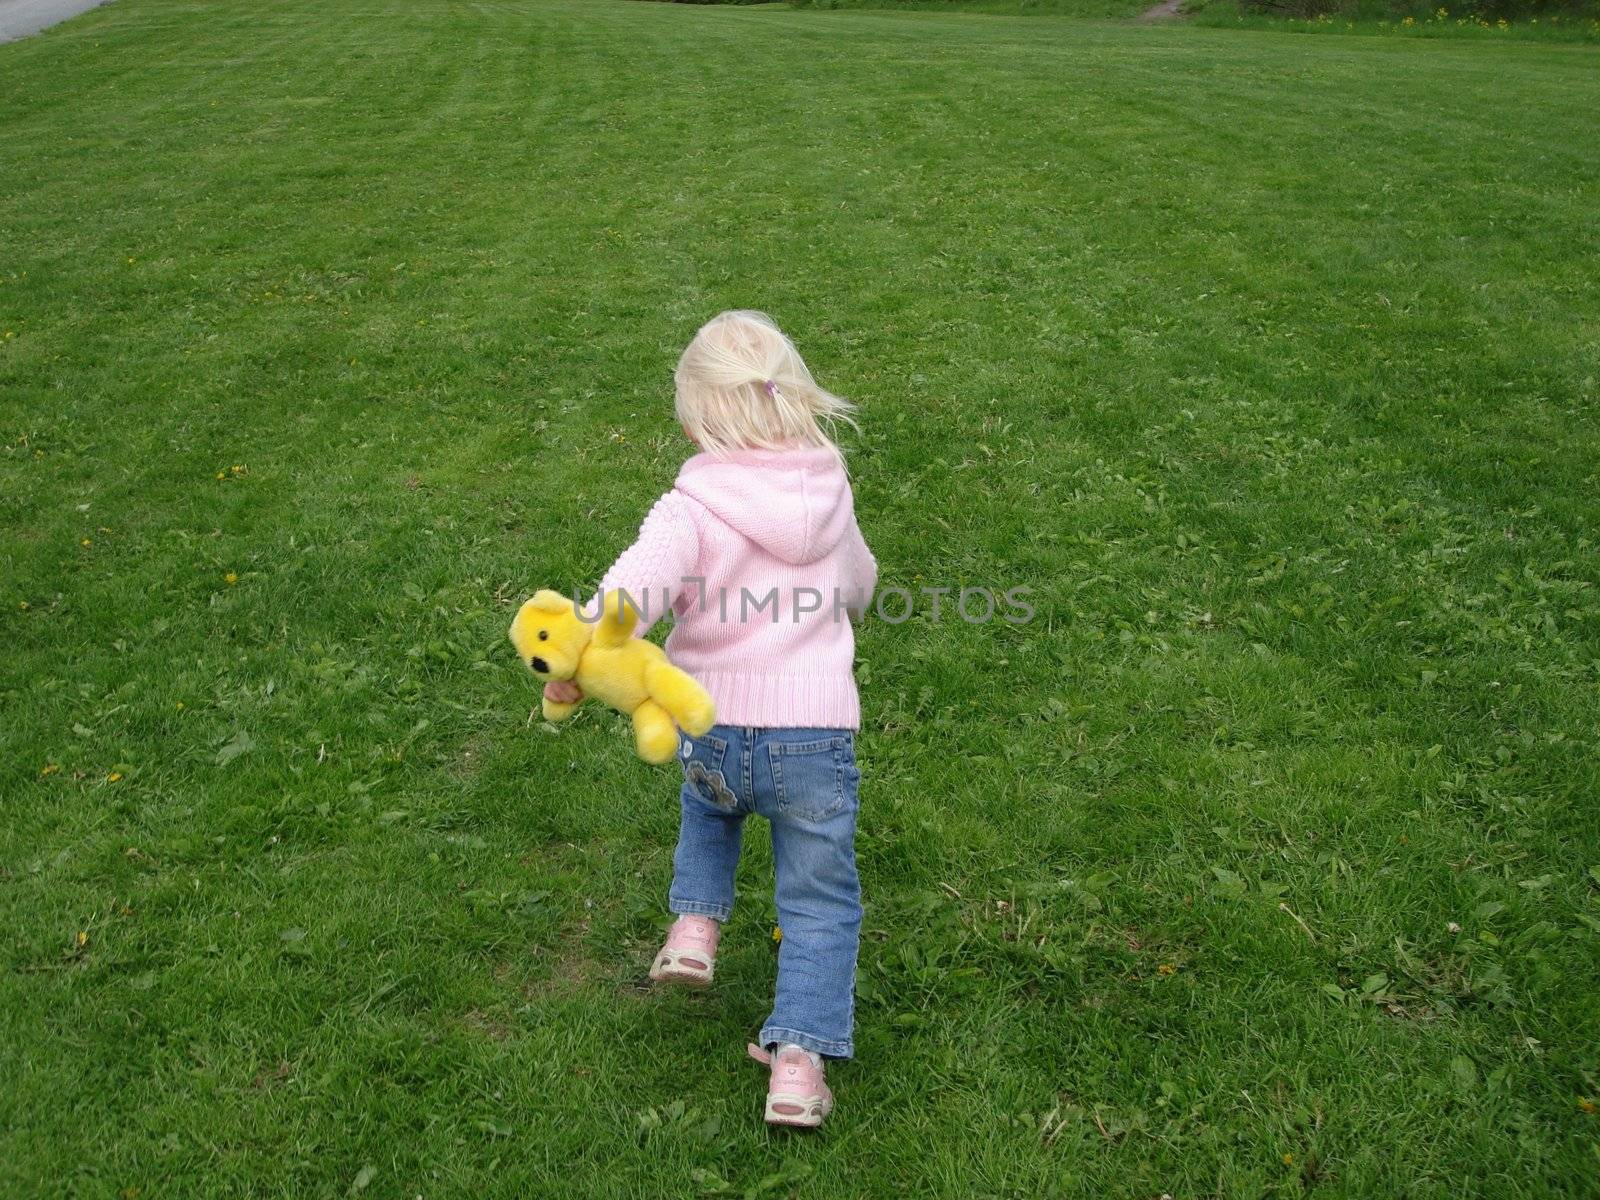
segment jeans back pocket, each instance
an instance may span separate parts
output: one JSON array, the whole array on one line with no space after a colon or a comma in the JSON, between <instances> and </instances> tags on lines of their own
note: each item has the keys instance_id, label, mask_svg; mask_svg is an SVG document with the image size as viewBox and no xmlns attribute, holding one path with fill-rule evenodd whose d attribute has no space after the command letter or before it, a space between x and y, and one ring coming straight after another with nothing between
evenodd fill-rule
<instances>
[{"instance_id":1,"label":"jeans back pocket","mask_svg":"<svg viewBox=\"0 0 1600 1200\"><path fill-rule=\"evenodd\" d=\"M855 769L851 738L839 735L803 742L772 742L767 746L778 812L813 822L825 821L845 808L850 790L846 787Z\"/></svg>"},{"instance_id":2,"label":"jeans back pocket","mask_svg":"<svg viewBox=\"0 0 1600 1200\"><path fill-rule=\"evenodd\" d=\"M728 744L724 739L708 734L696 738L680 733L680 755L687 785L696 796L721 810L731 812L738 807L738 799L728 784L722 768Z\"/></svg>"}]
</instances>

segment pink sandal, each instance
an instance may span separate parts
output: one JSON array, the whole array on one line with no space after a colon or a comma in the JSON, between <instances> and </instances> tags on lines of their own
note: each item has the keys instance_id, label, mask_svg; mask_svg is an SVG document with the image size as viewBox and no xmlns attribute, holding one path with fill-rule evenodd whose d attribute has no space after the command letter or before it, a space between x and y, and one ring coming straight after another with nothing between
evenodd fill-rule
<instances>
[{"instance_id":1,"label":"pink sandal","mask_svg":"<svg viewBox=\"0 0 1600 1200\"><path fill-rule=\"evenodd\" d=\"M671 927L665 943L650 968L649 977L657 983L676 983L695 988L703 988L712 983L720 926L713 918L696 914L683 914Z\"/></svg>"},{"instance_id":2,"label":"pink sandal","mask_svg":"<svg viewBox=\"0 0 1600 1200\"><path fill-rule=\"evenodd\" d=\"M811 1128L819 1127L833 1108L833 1097L826 1083L824 1066L799 1046L789 1045L780 1046L775 1055L754 1044L749 1044L746 1049L752 1058L771 1067L765 1110L765 1122L771 1125Z\"/></svg>"}]
</instances>

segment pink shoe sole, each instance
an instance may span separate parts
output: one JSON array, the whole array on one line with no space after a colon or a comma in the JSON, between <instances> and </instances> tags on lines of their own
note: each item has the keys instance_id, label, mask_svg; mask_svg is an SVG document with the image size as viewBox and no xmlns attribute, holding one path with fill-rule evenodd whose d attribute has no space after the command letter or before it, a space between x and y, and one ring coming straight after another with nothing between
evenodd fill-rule
<instances>
[{"instance_id":1,"label":"pink shoe sole","mask_svg":"<svg viewBox=\"0 0 1600 1200\"><path fill-rule=\"evenodd\" d=\"M649 971L649 977L653 982L673 984L699 989L709 986L714 977L715 957L720 930L715 920L690 914L682 916L674 923L662 948L658 953Z\"/></svg>"},{"instance_id":2,"label":"pink shoe sole","mask_svg":"<svg viewBox=\"0 0 1600 1200\"><path fill-rule=\"evenodd\" d=\"M825 1082L822 1068L799 1058L774 1062L771 1052L751 1043L747 1048L750 1057L772 1068L763 1120L769 1125L807 1129L819 1127L832 1110L834 1097Z\"/></svg>"},{"instance_id":3,"label":"pink shoe sole","mask_svg":"<svg viewBox=\"0 0 1600 1200\"><path fill-rule=\"evenodd\" d=\"M714 963L692 953L685 954L663 949L652 964L648 978L657 983L676 984L695 989L704 989L712 983L714 975Z\"/></svg>"},{"instance_id":4,"label":"pink shoe sole","mask_svg":"<svg viewBox=\"0 0 1600 1200\"><path fill-rule=\"evenodd\" d=\"M772 1094L767 1097L764 1118L765 1122L770 1125L800 1128L818 1128L831 1111L832 1105L831 1096L816 1094L804 1096L784 1094Z\"/></svg>"}]
</instances>

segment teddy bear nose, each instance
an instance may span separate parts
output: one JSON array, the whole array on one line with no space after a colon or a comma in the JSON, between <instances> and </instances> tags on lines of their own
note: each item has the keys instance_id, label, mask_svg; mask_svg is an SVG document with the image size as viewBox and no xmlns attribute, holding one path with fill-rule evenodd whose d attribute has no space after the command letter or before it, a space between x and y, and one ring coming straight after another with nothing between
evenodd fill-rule
<instances>
[{"instance_id":1,"label":"teddy bear nose","mask_svg":"<svg viewBox=\"0 0 1600 1200\"><path fill-rule=\"evenodd\" d=\"M530 659L530 666L532 670L538 673L547 673L549 669L548 665L545 660L540 657L535 656Z\"/></svg>"}]
</instances>

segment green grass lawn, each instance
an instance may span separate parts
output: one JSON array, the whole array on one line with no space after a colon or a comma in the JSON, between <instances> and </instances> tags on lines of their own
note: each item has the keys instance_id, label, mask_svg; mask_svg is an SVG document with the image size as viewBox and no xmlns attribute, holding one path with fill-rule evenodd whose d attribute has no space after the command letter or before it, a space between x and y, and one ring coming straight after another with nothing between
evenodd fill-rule
<instances>
[{"instance_id":1,"label":"green grass lawn","mask_svg":"<svg viewBox=\"0 0 1600 1200\"><path fill-rule=\"evenodd\" d=\"M1132 16L1148 10L1157 0L793 0L792 8L821 10L870 9L952 13L969 12L1032 16L1047 15L1101 18ZM1238 17L1229 14L1236 24Z\"/></svg>"},{"instance_id":2,"label":"green grass lawn","mask_svg":"<svg viewBox=\"0 0 1600 1200\"><path fill-rule=\"evenodd\" d=\"M1595 1193L1600 1102L1600 425L1600 53L1581 45L1359 38L1043 19L581 2L120 0L0 55L0 1196L762 1197L1549 1196ZM621 723L595 710L556 732L529 718L536 691L504 639L513 604L537 585L594 581L686 454L670 412L670 367L700 319L733 305L767 308L794 334L823 383L861 402L864 434L850 442L860 516L889 585L1033 586L1033 624L871 623L861 633L864 939L856 1061L832 1072L840 1107L820 1137L771 1136L759 1123L764 1075L742 1052L767 1008L774 965L768 847L754 829L714 992L659 996L640 985L661 929L676 817L674 776L636 761Z\"/></svg>"}]
</instances>

